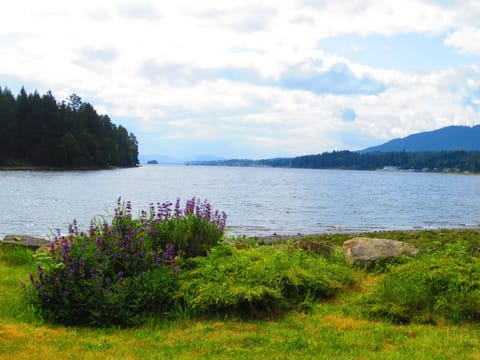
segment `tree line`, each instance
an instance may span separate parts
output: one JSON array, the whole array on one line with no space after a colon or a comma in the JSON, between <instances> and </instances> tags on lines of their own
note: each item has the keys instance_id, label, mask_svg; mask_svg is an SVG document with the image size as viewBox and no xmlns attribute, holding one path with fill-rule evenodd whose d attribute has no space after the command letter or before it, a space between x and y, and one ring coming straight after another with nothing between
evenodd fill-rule
<instances>
[{"instance_id":1,"label":"tree line","mask_svg":"<svg viewBox=\"0 0 480 360\"><path fill-rule=\"evenodd\" d=\"M369 170L375 170L387 167L420 171L447 171L480 173L480 152L456 151L424 152L381 152L363 153L344 150L342 151L325 152L321 154L308 155L291 158L279 158L258 160L238 159L220 161L189 163L191 164L233 166L261 166L295 168L328 169Z\"/></svg>"},{"instance_id":2,"label":"tree line","mask_svg":"<svg viewBox=\"0 0 480 360\"><path fill-rule=\"evenodd\" d=\"M134 135L130 133L122 126L113 124L107 115L99 115L92 105L83 101L78 95L72 94L67 101L58 102L50 91L41 96L37 91L28 95L23 87L15 97L9 89L0 87L0 166L32 166L62 168L93 168L126 167L135 166L138 162L138 144Z\"/></svg>"}]
</instances>

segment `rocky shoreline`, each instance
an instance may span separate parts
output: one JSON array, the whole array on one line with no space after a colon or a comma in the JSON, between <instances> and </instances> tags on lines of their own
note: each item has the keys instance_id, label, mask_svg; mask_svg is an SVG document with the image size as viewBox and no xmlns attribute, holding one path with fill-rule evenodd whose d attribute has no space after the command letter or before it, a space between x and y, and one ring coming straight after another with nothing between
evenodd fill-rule
<instances>
[{"instance_id":1,"label":"rocky shoreline","mask_svg":"<svg viewBox=\"0 0 480 360\"><path fill-rule=\"evenodd\" d=\"M27 235L6 235L0 243L5 244L18 245L29 248L33 250L36 250L42 246L52 243L48 240L43 238Z\"/></svg>"},{"instance_id":2,"label":"rocky shoreline","mask_svg":"<svg viewBox=\"0 0 480 360\"><path fill-rule=\"evenodd\" d=\"M343 242L342 248L346 259L349 263L367 266L372 266L378 259L389 259L404 255L409 256L413 256L418 253L418 249L408 243L396 240L381 238L353 237L349 236L349 239ZM283 240L294 240L294 247L303 249L321 255L327 255L331 253L335 250L336 246L328 241L322 240L315 240L309 241L308 238L314 237L314 235L305 235L301 234L293 235L280 235L274 234L271 236L256 238L242 238L239 240L254 241L259 240L265 243L280 242ZM51 241L41 238L25 235L6 235L1 243L13 246L20 246L29 248L35 251L40 248L45 248ZM71 242L70 238L64 238L64 241Z\"/></svg>"}]
</instances>

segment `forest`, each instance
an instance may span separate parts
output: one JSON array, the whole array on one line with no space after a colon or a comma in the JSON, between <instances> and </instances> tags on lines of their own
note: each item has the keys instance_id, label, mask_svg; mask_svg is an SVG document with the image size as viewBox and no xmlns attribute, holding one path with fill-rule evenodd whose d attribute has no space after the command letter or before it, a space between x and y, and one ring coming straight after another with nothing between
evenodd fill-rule
<instances>
[{"instance_id":1,"label":"forest","mask_svg":"<svg viewBox=\"0 0 480 360\"><path fill-rule=\"evenodd\" d=\"M138 162L138 144L135 136L122 126L113 124L107 115L99 115L92 105L73 94L65 101L57 102L51 92L41 95L36 91L28 95L23 87L15 97L9 89L0 87L0 167L38 167L76 169L89 169L119 167L134 167Z\"/></svg>"},{"instance_id":2,"label":"forest","mask_svg":"<svg viewBox=\"0 0 480 360\"><path fill-rule=\"evenodd\" d=\"M291 158L280 158L257 160L237 160L239 159L212 162L190 163L194 165L241 166L261 166L295 168L328 169L369 170L383 169L385 167L395 168L400 170L433 171L464 172L480 173L480 152L456 151L422 152L379 152L363 153L344 150L342 151L325 152L321 154L300 156Z\"/></svg>"}]
</instances>

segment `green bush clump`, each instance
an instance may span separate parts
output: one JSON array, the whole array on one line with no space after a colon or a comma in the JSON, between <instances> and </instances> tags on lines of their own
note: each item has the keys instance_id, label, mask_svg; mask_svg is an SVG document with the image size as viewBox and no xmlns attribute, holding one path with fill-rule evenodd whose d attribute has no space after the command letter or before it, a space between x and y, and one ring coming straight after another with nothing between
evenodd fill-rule
<instances>
[{"instance_id":1,"label":"green bush clump","mask_svg":"<svg viewBox=\"0 0 480 360\"><path fill-rule=\"evenodd\" d=\"M353 283L353 273L342 257L328 259L320 256L309 254L303 250L288 248L281 249L265 246L238 249L228 244L223 244L210 250L206 257L192 259L193 267L181 274L180 300L191 314L212 313L233 313L256 317L277 312L284 309L308 304L311 299L332 297L339 291Z\"/></svg>"},{"instance_id":2,"label":"green bush clump","mask_svg":"<svg viewBox=\"0 0 480 360\"><path fill-rule=\"evenodd\" d=\"M440 319L444 319L457 323L463 321L480 321L480 259L473 256L466 249L464 245L456 244L448 244L443 249L421 256L417 260L398 266L393 266L377 286L374 292L363 299L364 310L368 316L387 319L395 323L407 323L411 322L434 323Z\"/></svg>"},{"instance_id":3,"label":"green bush clump","mask_svg":"<svg viewBox=\"0 0 480 360\"><path fill-rule=\"evenodd\" d=\"M21 265L30 265L33 263L32 250L21 246L8 244L0 244L0 260L5 260L8 264L16 266Z\"/></svg>"},{"instance_id":4,"label":"green bush clump","mask_svg":"<svg viewBox=\"0 0 480 360\"><path fill-rule=\"evenodd\" d=\"M218 244L222 239L225 229L227 215L217 210L214 211L210 203L206 200L202 202L194 197L186 201L185 208L181 210L179 198L174 204L170 202L151 204L148 210L142 210L138 219L133 218L131 214L132 207L130 203L122 204L119 198L113 222L119 233L126 236L135 228L137 233L142 233L148 235L143 237L150 247L164 249L172 245L175 249L176 253L186 258L205 255L208 249Z\"/></svg>"},{"instance_id":5,"label":"green bush clump","mask_svg":"<svg viewBox=\"0 0 480 360\"><path fill-rule=\"evenodd\" d=\"M212 246L221 240L224 229L226 216L222 213L212 212L210 204L193 199L187 202L184 210L180 209L179 199L172 210L172 203L158 204L156 208L152 206L149 212L143 211L138 219L132 218L130 202L124 204L119 200L112 224L92 225L87 233L79 233L75 221L71 229L71 236L54 241L49 251L36 257L39 263L37 276L30 275L31 286L26 287L27 297L40 316L47 320L70 325L87 325L102 326L139 324L147 313L163 314L171 307L178 284L178 267L175 256L179 250L185 257L198 255L204 253Z\"/></svg>"}]
</instances>

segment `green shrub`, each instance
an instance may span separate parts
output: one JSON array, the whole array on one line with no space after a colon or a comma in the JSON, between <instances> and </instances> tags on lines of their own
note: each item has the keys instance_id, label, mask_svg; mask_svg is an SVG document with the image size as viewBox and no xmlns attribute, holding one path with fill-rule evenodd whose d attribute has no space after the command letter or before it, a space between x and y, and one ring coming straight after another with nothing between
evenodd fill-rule
<instances>
[{"instance_id":1,"label":"green shrub","mask_svg":"<svg viewBox=\"0 0 480 360\"><path fill-rule=\"evenodd\" d=\"M480 321L480 260L468 254L464 245L446 245L444 249L425 255L414 261L398 266L391 267L390 271L379 283L373 293L363 299L365 311L369 316L389 319L395 323L424 322L435 323L439 318L444 318L456 323L462 321Z\"/></svg>"},{"instance_id":2,"label":"green shrub","mask_svg":"<svg viewBox=\"0 0 480 360\"><path fill-rule=\"evenodd\" d=\"M0 247L0 259L6 261L10 265L29 265L33 263L32 250L18 245L2 244Z\"/></svg>"},{"instance_id":3,"label":"green shrub","mask_svg":"<svg viewBox=\"0 0 480 360\"><path fill-rule=\"evenodd\" d=\"M311 255L300 249L295 250L290 248L278 249L266 246L238 249L231 245L224 244L210 250L207 256L193 259L194 264L192 269L181 274L180 299L190 309L190 313L200 314L205 312L236 313L241 315L256 316L272 313L307 302L312 298L326 298L334 296L339 290L353 283L353 277L351 269L344 263L332 261L319 256Z\"/></svg>"},{"instance_id":4,"label":"green shrub","mask_svg":"<svg viewBox=\"0 0 480 360\"><path fill-rule=\"evenodd\" d=\"M58 239L47 253L37 255L38 275L30 275L31 286L26 287L27 297L40 316L47 320L70 325L87 325L102 326L139 324L148 313L164 314L171 308L178 285L178 267L175 256L176 246L186 257L206 252L211 245L221 241L226 216L217 212L212 215L210 205L206 202L201 203L193 199L187 203L185 210L181 211L178 200L174 210L171 203L160 204L149 212L143 211L139 219L134 219L131 214L131 203L123 204L119 201L112 224L92 225L87 233L79 233L75 221L71 228L71 235L67 238Z\"/></svg>"},{"instance_id":5,"label":"green shrub","mask_svg":"<svg viewBox=\"0 0 480 360\"><path fill-rule=\"evenodd\" d=\"M143 210L139 218L135 220L131 214L131 206L129 202L122 204L119 199L113 222L119 232L128 236L133 229L137 229L134 236L143 237L149 247L165 249L169 246L173 246L177 253L186 258L205 255L207 250L221 242L224 234L227 216L224 212L214 211L210 203L206 200L202 202L198 199L193 198L186 202L184 210L180 209L180 200L177 199L175 205L170 202L159 203L155 204L151 203L148 211Z\"/></svg>"}]
</instances>

